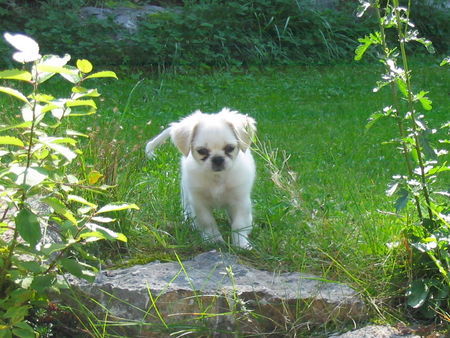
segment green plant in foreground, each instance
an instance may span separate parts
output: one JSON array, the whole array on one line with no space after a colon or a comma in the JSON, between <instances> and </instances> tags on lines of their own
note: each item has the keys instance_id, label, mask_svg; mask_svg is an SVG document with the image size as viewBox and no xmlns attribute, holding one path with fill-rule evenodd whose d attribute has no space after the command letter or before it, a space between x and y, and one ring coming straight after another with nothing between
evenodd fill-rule
<instances>
[{"instance_id":1,"label":"green plant in foreground","mask_svg":"<svg viewBox=\"0 0 450 338\"><path fill-rule=\"evenodd\" d=\"M397 212L404 211L405 226L404 230L406 247L409 253L410 283L407 293L407 305L416 310L422 318L431 318L450 309L450 256L449 191L439 191L440 186L445 186L442 173L450 170L447 162L440 159L449 152L438 148L432 141L437 138L435 134L450 127L450 121L435 130L428 126L424 112L432 111L432 102L427 96L428 92L422 90L415 92L412 83L412 73L409 68L406 47L408 42L416 41L424 45L430 52L434 52L431 41L421 38L410 19L410 4L406 7L400 6L398 0L387 1L383 6L379 0L370 1L360 0L361 5L358 15L362 16L368 8L373 8L379 20L379 30L359 40L362 44L356 50L355 60L359 60L370 46L375 45L381 48L380 61L384 64L386 71L374 90L374 93L386 86L390 87L392 104L372 114L366 128L370 128L379 118L388 117L395 121L398 131L398 136L393 142L397 144L406 164L406 174L395 175L387 191L388 196L397 195L395 206ZM394 29L396 43L388 41L387 29ZM444 138L437 141L443 145L448 144L450 140ZM415 210L415 217L409 210Z\"/></svg>"},{"instance_id":2,"label":"green plant in foreground","mask_svg":"<svg viewBox=\"0 0 450 338\"><path fill-rule=\"evenodd\" d=\"M18 51L12 56L14 60L24 64L24 70L13 69L0 72L0 78L9 82L18 81L32 87L28 95L14 88L1 86L0 91L20 101L22 105L20 111L21 121L17 123L5 123L12 120L12 115L2 111L2 121L0 128L0 337L35 337L34 329L26 319L32 306L44 305L47 300L46 292L50 290L56 291L65 286L59 275L67 272L84 279L93 280L96 270L95 266L85 263L96 259L84 249L86 244L99 240L113 240L126 241L126 237L109 229L103 225L114 221L107 213L128 209L137 209L137 205L124 203L111 203L100 207L82 197L84 191L104 190L109 187L96 187L92 174L86 182L72 175L69 165L83 152L77 148L78 140L87 136L66 127L66 120L73 117L94 114L97 108L94 99L100 95L97 90L83 87L87 80L95 78L116 77L115 73L108 71L92 73L92 64L86 60L78 60L75 67L67 64L71 56L39 55L39 45L29 37L19 34L13 35L5 32L4 37ZM74 85L68 98L57 98L42 91L41 85L57 73ZM60 239L50 243L46 237L54 227Z\"/></svg>"}]
</instances>

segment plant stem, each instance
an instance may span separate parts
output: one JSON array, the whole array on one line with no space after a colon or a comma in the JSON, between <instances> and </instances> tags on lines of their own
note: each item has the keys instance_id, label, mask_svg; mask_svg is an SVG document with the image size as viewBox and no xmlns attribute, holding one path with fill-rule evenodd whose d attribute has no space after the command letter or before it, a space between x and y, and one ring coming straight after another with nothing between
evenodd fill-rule
<instances>
[{"instance_id":1,"label":"plant stem","mask_svg":"<svg viewBox=\"0 0 450 338\"><path fill-rule=\"evenodd\" d=\"M32 110L32 123L30 129L30 134L28 147L27 152L27 159L22 185L22 195L18 207L19 211L23 209L25 204L26 196L26 191L25 187L28 171L31 165L32 149L33 144L34 132L36 120L36 110L37 102L38 101L34 100ZM19 234L16 226L14 229L13 238L10 245L8 249L8 254L4 262L4 266L5 271L11 268L13 254L18 243L18 238ZM33 84L33 96L35 97L37 93L38 84L36 80ZM3 277L3 274L0 276Z\"/></svg>"},{"instance_id":2,"label":"plant stem","mask_svg":"<svg viewBox=\"0 0 450 338\"><path fill-rule=\"evenodd\" d=\"M411 122L413 133L414 143L414 147L417 153L417 158L420 170L420 175L423 193L427 206L428 215L430 220L434 218L430 206L430 200L425 173L425 168L423 160L423 156L421 150L421 145L419 137L418 138L419 131L417 127L417 120L415 115L414 102L412 95L412 90L410 81L411 77L409 69L405 46L405 33L407 29L407 25L405 25L405 32L402 31L402 24L400 16L399 5L399 0L393 0L397 27L398 36L400 47L407 89L408 108L411 118ZM419 211L420 207L418 205L418 213L421 220L423 219L421 211ZM409 2L407 12L409 17Z\"/></svg>"},{"instance_id":3,"label":"plant stem","mask_svg":"<svg viewBox=\"0 0 450 338\"><path fill-rule=\"evenodd\" d=\"M6 218L6 216L9 210L9 209L8 205L5 209L5 211L3 213L2 217L0 218L0 222L3 222Z\"/></svg>"},{"instance_id":4,"label":"plant stem","mask_svg":"<svg viewBox=\"0 0 450 338\"><path fill-rule=\"evenodd\" d=\"M406 135L404 130L403 119L399 114L400 108L396 85L392 81L391 86L391 91L394 103L397 124L401 141L402 151L405 161L407 167L408 177L412 178L414 174L412 165L408 153L408 149L406 144L403 140L405 139ZM389 49L387 45L385 32L380 11L380 5L378 0L376 6L377 19L379 23L382 42L383 49L386 60L390 56ZM414 196L414 199L419 218L423 220L423 216L418 196ZM389 67L386 67L389 72ZM389 4L385 5L388 6Z\"/></svg>"}]
</instances>

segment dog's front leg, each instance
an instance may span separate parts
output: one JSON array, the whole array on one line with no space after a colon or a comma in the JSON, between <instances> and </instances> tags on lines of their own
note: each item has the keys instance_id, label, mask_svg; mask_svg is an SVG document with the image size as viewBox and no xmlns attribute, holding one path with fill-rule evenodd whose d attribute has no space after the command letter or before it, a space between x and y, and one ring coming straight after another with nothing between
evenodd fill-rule
<instances>
[{"instance_id":1,"label":"dog's front leg","mask_svg":"<svg viewBox=\"0 0 450 338\"><path fill-rule=\"evenodd\" d=\"M248 240L248 236L252 229L252 210L250 198L235 202L230 206L229 211L232 222L232 237L233 245L246 249L251 249L251 245Z\"/></svg>"},{"instance_id":2,"label":"dog's front leg","mask_svg":"<svg viewBox=\"0 0 450 338\"><path fill-rule=\"evenodd\" d=\"M199 204L193 204L191 206L195 215L194 219L196 226L201 232L204 239L208 241L219 242L224 242L224 241L220 233L217 225L211 210L203 205Z\"/></svg>"}]
</instances>

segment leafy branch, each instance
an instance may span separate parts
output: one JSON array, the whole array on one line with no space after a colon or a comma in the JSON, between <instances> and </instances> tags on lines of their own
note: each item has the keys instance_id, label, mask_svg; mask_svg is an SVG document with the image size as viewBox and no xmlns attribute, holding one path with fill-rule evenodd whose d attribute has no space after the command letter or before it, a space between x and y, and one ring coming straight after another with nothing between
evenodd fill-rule
<instances>
[{"instance_id":1,"label":"leafy branch","mask_svg":"<svg viewBox=\"0 0 450 338\"><path fill-rule=\"evenodd\" d=\"M103 214L138 209L137 205L121 202L109 203L101 207L76 194L74 189L80 193L95 190L104 190L109 188L95 185L99 179L80 180L71 172L69 165L83 152L77 148L79 138L87 135L65 128L65 121L69 118L94 114L98 108L94 99L100 96L97 89L84 88L86 80L98 78L117 78L114 72L108 71L92 72L94 66L87 60L77 60L76 67L68 64L71 56L40 55L39 46L34 40L24 35L4 33L4 38L16 49L12 59L22 64L25 68L0 71L0 78L8 83L21 82L32 87L28 95L13 87L0 86L0 92L20 101L23 105L20 109L22 122L0 126L0 206L5 206L1 216L0 240L0 330L3 336L34 337L34 329L25 321L31 305L36 299L46 298L46 290L60 288L56 275L60 273L70 273L78 277L91 280L95 277L96 267L80 260L78 253L84 254L83 246L98 240L127 241L124 235L111 230L106 226L116 220ZM68 98L58 98L41 92L41 85L57 75L73 84ZM60 240L54 243L45 243L42 231L51 225L57 228ZM35 211L36 203L45 210ZM11 236L2 236L5 231L13 232ZM26 256L34 258L30 262Z\"/></svg>"}]
</instances>

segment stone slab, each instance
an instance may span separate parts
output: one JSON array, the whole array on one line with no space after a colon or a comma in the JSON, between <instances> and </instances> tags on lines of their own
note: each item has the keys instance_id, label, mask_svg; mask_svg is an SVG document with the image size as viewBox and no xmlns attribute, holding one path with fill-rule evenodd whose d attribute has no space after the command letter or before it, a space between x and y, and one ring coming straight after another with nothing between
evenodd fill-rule
<instances>
[{"instance_id":1,"label":"stone slab","mask_svg":"<svg viewBox=\"0 0 450 338\"><path fill-rule=\"evenodd\" d=\"M230 254L213 251L198 255L189 261L163 263L157 262L121 269L101 272L92 284L73 278L69 278L77 296L83 295L85 304L91 304L91 310L103 316L107 308L108 318L118 322L135 324L121 327L119 334L128 336L161 337L180 329L191 330L195 328L208 331L208 335L228 337L230 333L263 335L288 330L287 326L321 324L332 321L356 321L365 318L367 312L363 301L355 291L346 285L330 282L309 274L293 273L277 273L259 270L239 263L238 258Z\"/></svg>"}]
</instances>

